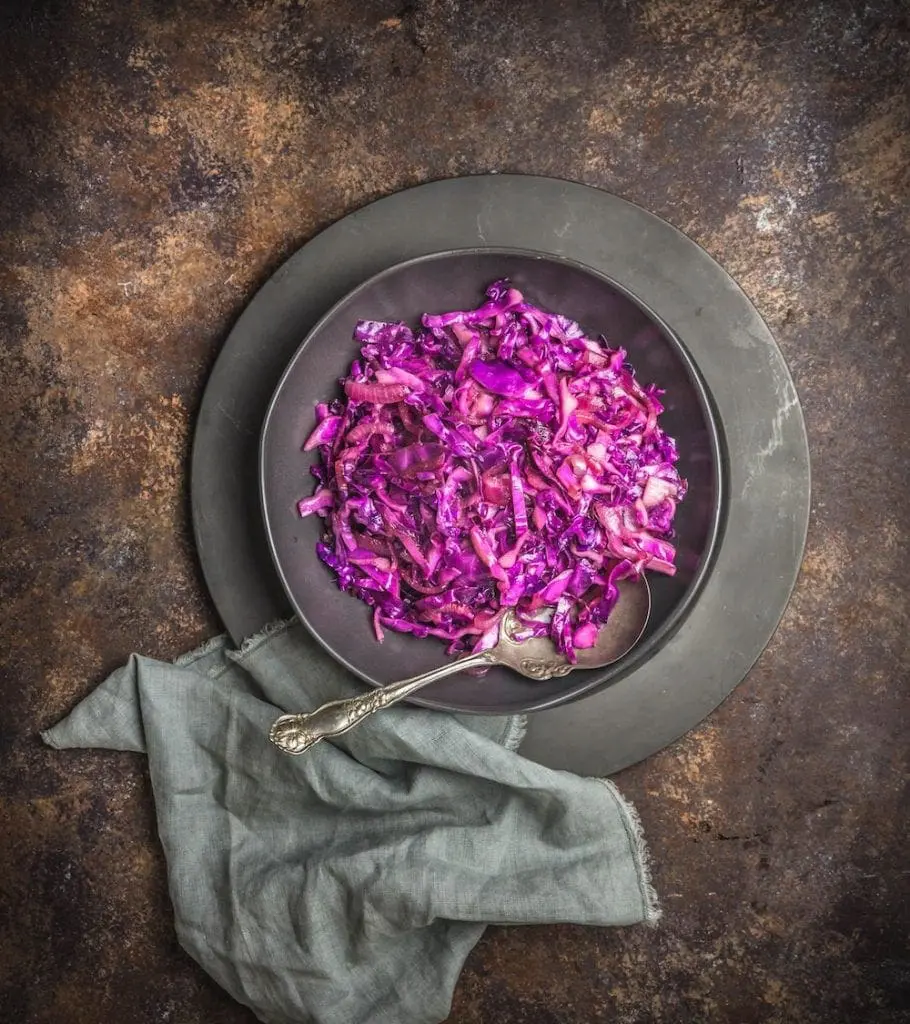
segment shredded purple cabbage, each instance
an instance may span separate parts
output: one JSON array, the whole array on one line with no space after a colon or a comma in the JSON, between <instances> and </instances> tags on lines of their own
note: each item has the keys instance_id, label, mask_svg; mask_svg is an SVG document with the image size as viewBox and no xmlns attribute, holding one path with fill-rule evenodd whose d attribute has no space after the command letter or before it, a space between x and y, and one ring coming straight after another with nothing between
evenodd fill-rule
<instances>
[{"instance_id":1,"label":"shredded purple cabbage","mask_svg":"<svg viewBox=\"0 0 910 1024\"><path fill-rule=\"evenodd\" d=\"M359 321L354 332L361 353L344 382L345 398L316 406L317 425L304 447L319 450L316 493L298 503L299 515L319 514L327 529L316 550L341 587L372 607L375 634L381 643L384 628L446 640L450 653L483 650L497 643L500 618L512 607L531 635L546 635L574 662L576 649L591 647L618 599L617 582L652 570L673 575L672 517L687 488L676 469L677 447L658 425L661 390L638 383L623 351L587 337L575 322L533 306L506 280L489 285L486 302L475 310L424 316L416 334L404 323ZM547 623L534 616L549 606L554 612Z\"/></svg>"}]
</instances>

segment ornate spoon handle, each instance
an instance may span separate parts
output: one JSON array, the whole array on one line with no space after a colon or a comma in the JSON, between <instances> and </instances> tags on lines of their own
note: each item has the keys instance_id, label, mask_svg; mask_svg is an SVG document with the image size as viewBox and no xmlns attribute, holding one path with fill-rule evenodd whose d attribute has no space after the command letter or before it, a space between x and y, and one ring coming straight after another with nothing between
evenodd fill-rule
<instances>
[{"instance_id":1,"label":"ornate spoon handle","mask_svg":"<svg viewBox=\"0 0 910 1024\"><path fill-rule=\"evenodd\" d=\"M290 754L300 754L324 738L341 735L377 711L395 704L431 683L453 674L496 663L492 651L484 651L449 663L438 668L349 699L329 702L309 713L284 715L277 719L270 729L269 738L277 747Z\"/></svg>"}]
</instances>

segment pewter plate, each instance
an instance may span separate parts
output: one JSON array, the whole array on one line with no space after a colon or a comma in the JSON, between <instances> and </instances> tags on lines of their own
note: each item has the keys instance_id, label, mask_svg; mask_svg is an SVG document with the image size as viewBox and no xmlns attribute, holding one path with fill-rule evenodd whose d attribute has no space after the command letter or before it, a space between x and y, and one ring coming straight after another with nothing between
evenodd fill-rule
<instances>
[{"instance_id":1,"label":"pewter plate","mask_svg":"<svg viewBox=\"0 0 910 1024\"><path fill-rule=\"evenodd\" d=\"M275 387L302 340L326 311L364 280L396 263L442 250L489 246L532 250L573 259L618 282L666 324L690 354L706 386L726 449L727 514L708 575L685 622L644 664L582 700L532 715L522 752L544 764L588 774L609 774L652 754L696 725L734 689L764 649L786 607L801 561L808 521L810 486L808 447L798 397L782 356L765 324L739 287L708 254L676 229L640 208L608 193L572 182L522 175L487 175L436 182L391 195L342 219L300 248L257 293L232 330L213 369L199 412L191 470L193 521L202 569L216 606L230 634L238 640L291 611L269 556L259 508L258 441L264 416Z\"/></svg>"}]
</instances>

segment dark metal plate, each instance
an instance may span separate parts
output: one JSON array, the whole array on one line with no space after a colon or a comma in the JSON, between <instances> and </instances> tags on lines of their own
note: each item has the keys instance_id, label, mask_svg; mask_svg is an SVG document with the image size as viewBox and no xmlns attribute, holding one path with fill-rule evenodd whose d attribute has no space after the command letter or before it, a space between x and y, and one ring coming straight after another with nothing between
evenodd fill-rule
<instances>
[{"instance_id":1,"label":"dark metal plate","mask_svg":"<svg viewBox=\"0 0 910 1024\"><path fill-rule=\"evenodd\" d=\"M273 390L302 339L327 309L367 278L400 261L447 249L489 246L537 250L576 259L622 284L668 324L693 358L705 381L726 441L729 506L713 567L685 624L644 665L586 699L533 715L522 751L542 763L587 774L609 774L660 749L701 721L742 679L770 639L789 598L801 560L808 520L810 460L798 398L781 354L755 308L723 269L686 236L642 209L609 194L578 184L533 176L487 175L432 183L390 196L346 217L305 245L263 286L235 325L213 370L200 410L192 464L193 520L202 567L216 605L230 633L237 640L290 611L270 561L259 510L257 478L259 430Z\"/></svg>"},{"instance_id":2,"label":"dark metal plate","mask_svg":"<svg viewBox=\"0 0 910 1024\"><path fill-rule=\"evenodd\" d=\"M383 645L374 638L370 609L359 600L340 591L314 549L324 530L320 517L298 518L295 504L315 487L309 471L319 455L300 450L314 424L314 404L341 396L338 383L360 351L351 334L359 319L392 319L417 324L421 314L476 306L489 282L505 276L533 302L577 319L591 336L606 334L612 347L624 347L642 383L655 383L664 390L662 425L677 440L680 453L679 471L690 483L689 493L674 521L678 571L674 577L651 574L652 612L643 640L617 665L544 681L528 680L504 668L492 668L481 678L461 674L435 684L413 702L445 710L489 714L506 714L542 710L584 696L640 667L685 620L709 568L721 518L722 455L711 406L698 372L676 337L618 285L575 261L522 251L488 248L434 254L391 267L360 285L321 319L292 359L279 384L264 423L261 450L261 488L266 531L278 573L300 619L331 654L368 683L382 685L439 667L448 661L443 642L387 631Z\"/></svg>"}]
</instances>

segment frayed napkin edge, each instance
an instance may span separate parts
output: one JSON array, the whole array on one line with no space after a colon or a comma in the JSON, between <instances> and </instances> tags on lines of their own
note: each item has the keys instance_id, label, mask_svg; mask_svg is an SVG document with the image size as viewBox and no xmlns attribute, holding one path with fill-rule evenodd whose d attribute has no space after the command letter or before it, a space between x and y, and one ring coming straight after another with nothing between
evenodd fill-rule
<instances>
[{"instance_id":1,"label":"frayed napkin edge","mask_svg":"<svg viewBox=\"0 0 910 1024\"><path fill-rule=\"evenodd\" d=\"M620 811L637 871L640 892L644 909L644 923L650 927L656 927L663 914L658 895L652 881L650 852L646 842L640 816L634 805L624 798L611 780L604 778L598 779L609 791Z\"/></svg>"}]
</instances>

